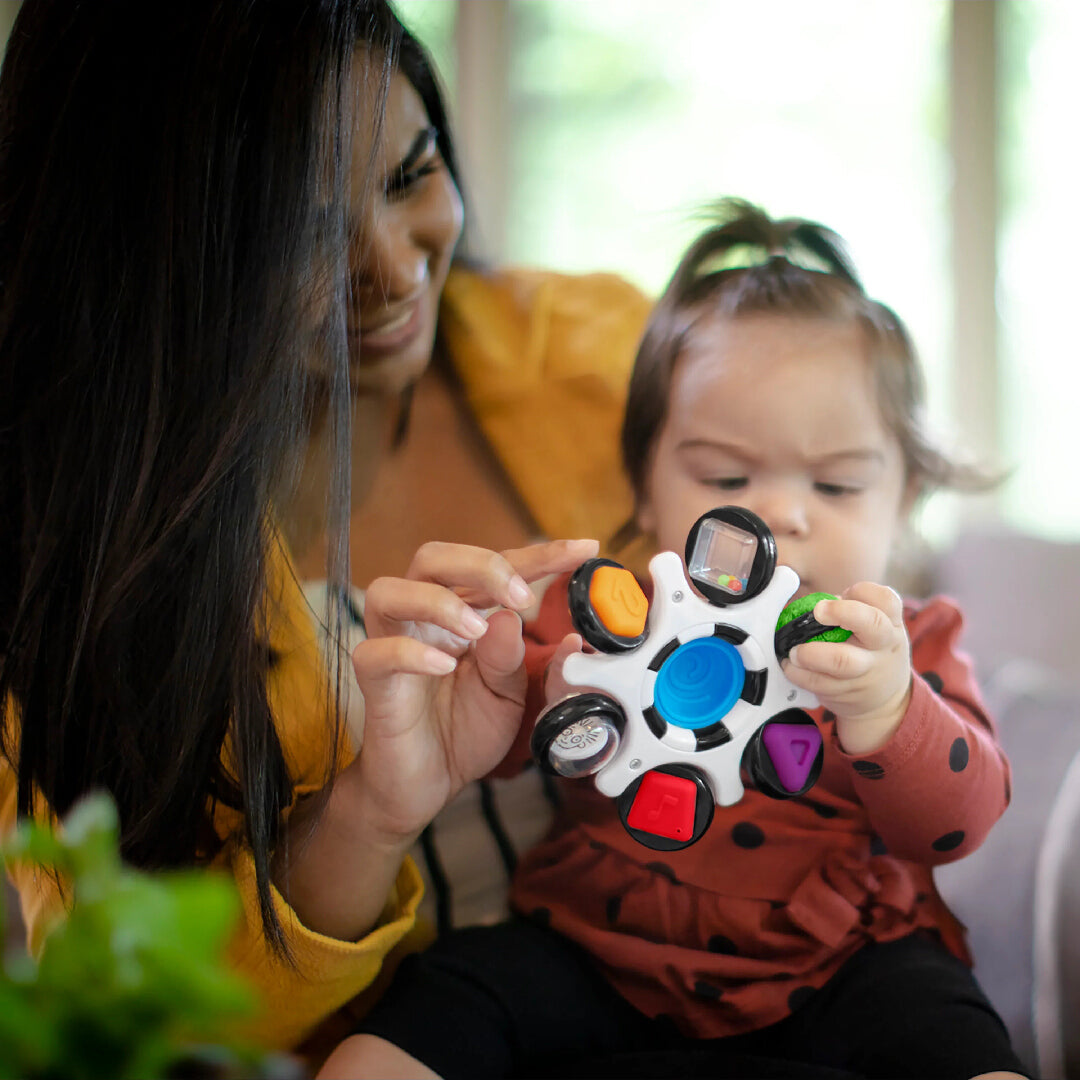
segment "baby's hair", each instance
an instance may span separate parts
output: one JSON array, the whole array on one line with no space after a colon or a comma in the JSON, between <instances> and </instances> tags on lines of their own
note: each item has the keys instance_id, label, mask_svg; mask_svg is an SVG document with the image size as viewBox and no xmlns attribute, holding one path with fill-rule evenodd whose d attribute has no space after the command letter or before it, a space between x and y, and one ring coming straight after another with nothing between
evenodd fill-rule
<instances>
[{"instance_id":1,"label":"baby's hair","mask_svg":"<svg viewBox=\"0 0 1080 1080\"><path fill-rule=\"evenodd\" d=\"M941 488L978 492L992 486L997 479L976 466L951 456L932 436L925 418L925 383L915 348L903 323L889 307L866 294L841 237L823 224L800 218L771 219L762 209L741 199L720 200L710 215L715 221L689 246L650 316L637 353L629 385L621 439L623 465L639 503L643 493L651 452L667 412L673 368L691 333L704 318L730 318L766 314L850 321L861 327L876 378L883 417L902 447L907 477L915 483L920 496ZM616 546L631 539L638 531L631 520L612 540Z\"/></svg>"}]
</instances>

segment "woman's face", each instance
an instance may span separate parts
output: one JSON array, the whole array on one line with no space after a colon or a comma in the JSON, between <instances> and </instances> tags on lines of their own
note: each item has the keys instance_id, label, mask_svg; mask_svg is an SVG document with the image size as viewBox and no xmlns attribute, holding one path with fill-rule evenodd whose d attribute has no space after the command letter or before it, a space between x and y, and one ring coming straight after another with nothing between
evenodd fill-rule
<instances>
[{"instance_id":1,"label":"woman's face","mask_svg":"<svg viewBox=\"0 0 1080 1080\"><path fill-rule=\"evenodd\" d=\"M416 380L430 362L440 297L463 222L463 202L437 147L436 135L419 94L405 76L395 71L389 87L382 137L373 157L370 136L358 132L352 155L349 263L351 298L348 321L350 376L353 393L397 393Z\"/></svg>"}]
</instances>

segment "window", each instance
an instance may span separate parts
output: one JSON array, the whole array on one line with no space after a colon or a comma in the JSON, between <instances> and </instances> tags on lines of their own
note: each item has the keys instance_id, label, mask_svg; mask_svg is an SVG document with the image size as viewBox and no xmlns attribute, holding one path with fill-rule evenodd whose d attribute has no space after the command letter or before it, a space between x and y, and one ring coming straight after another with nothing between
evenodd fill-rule
<instances>
[{"instance_id":1,"label":"window","mask_svg":"<svg viewBox=\"0 0 1080 1080\"><path fill-rule=\"evenodd\" d=\"M495 260L571 271L613 269L656 292L700 223L693 214L726 193L749 197L773 213L815 217L844 235L870 293L893 305L910 326L927 368L932 416L944 433L988 433L991 452L1016 471L994 499L977 504L1028 530L1061 537L1080 537L1080 501L1069 448L1078 348L1065 321L1073 301L1071 253L1080 249L1069 162L1074 105L1080 98L1080 8L1069 0L835 0L822 4L783 0L747 4L714 0L580 0L400 0L398 9L443 66L456 65L458 139L482 225L480 251ZM957 203L970 211L997 256L999 276L975 283L949 252L955 237L972 262L971 235L957 224ZM933 500L925 523L933 537L945 538L970 500ZM950 44L966 53L976 84L950 68ZM950 133L950 96L967 110ZM984 122L989 133L981 142L964 127ZM972 179L985 177L989 193L977 198ZM480 177L468 173L470 159L484 161ZM482 123L469 121L478 108L489 110Z\"/></svg>"},{"instance_id":2,"label":"window","mask_svg":"<svg viewBox=\"0 0 1080 1080\"><path fill-rule=\"evenodd\" d=\"M1080 537L1080 479L1075 438L1080 402L1080 341L1074 315L1078 304L1080 239L1074 145L1077 135L1076 109L1080 99L1080 7L1066 0L1007 4L1003 13L1001 56L1005 89L1002 121L1003 211L999 243L998 309L1002 320L1002 436L1004 456L1017 470L1003 491L1003 515L1028 529L1061 539Z\"/></svg>"}]
</instances>

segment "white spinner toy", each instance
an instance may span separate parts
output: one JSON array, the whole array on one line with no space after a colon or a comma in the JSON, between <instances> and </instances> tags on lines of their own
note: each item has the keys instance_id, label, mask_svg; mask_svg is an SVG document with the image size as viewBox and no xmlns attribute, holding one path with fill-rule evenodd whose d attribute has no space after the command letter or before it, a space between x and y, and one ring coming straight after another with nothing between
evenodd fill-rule
<instances>
[{"instance_id":1,"label":"white spinner toy","mask_svg":"<svg viewBox=\"0 0 1080 1080\"><path fill-rule=\"evenodd\" d=\"M823 755L822 737L806 710L818 707L817 698L788 681L779 663L795 645L811 639L842 640L849 632L820 625L811 613L820 593L788 605L800 582L793 568L776 565L776 543L764 521L742 507L724 506L703 515L689 532L685 556L689 579L678 554L663 551L649 562L654 591L651 606L630 572L610 559L591 559L574 573L567 592L574 626L598 652L572 655L562 667L565 682L588 690L563 699L538 717L531 744L533 755L547 772L572 778L594 774L597 790L617 800L623 824L634 838L654 849L675 850L699 840L712 820L714 805L732 805L744 796L741 768L745 766L755 786L772 797L789 798L806 793L820 774Z\"/></svg>"}]
</instances>

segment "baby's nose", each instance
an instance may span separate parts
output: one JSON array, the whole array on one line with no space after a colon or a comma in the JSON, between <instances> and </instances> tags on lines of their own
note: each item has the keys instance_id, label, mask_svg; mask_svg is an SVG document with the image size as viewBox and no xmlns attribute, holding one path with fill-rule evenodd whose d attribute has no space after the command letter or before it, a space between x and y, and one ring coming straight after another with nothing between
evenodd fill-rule
<instances>
[{"instance_id":1,"label":"baby's nose","mask_svg":"<svg viewBox=\"0 0 1080 1080\"><path fill-rule=\"evenodd\" d=\"M757 500L757 506L750 507L765 521L776 538L789 537L797 538L805 536L808 530L808 522L805 501L798 492L784 486L778 486L762 492Z\"/></svg>"}]
</instances>

